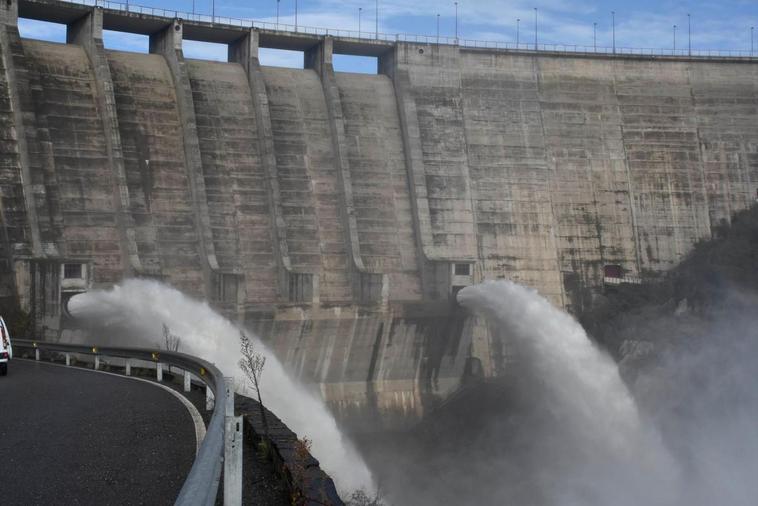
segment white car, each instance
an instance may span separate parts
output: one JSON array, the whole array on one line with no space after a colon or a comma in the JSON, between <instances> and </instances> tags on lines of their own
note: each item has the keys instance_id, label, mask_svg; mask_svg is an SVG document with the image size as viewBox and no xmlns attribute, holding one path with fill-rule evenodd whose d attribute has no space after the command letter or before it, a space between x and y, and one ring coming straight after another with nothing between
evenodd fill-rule
<instances>
[{"instance_id":1,"label":"white car","mask_svg":"<svg viewBox=\"0 0 758 506\"><path fill-rule=\"evenodd\" d=\"M2 317L0 317L0 376L4 376L7 375L8 365L9 360L12 359L13 353L10 334L8 329Z\"/></svg>"}]
</instances>

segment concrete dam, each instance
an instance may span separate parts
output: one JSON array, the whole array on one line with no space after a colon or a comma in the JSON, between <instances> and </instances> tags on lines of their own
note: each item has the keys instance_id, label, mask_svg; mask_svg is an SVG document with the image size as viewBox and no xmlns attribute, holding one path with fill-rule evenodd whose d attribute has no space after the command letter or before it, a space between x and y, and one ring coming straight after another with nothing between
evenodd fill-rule
<instances>
[{"instance_id":1,"label":"concrete dam","mask_svg":"<svg viewBox=\"0 0 758 506\"><path fill-rule=\"evenodd\" d=\"M36 336L66 339L65 301L74 294L137 276L161 280L210 305L261 335L298 377L313 385L348 427L400 427L455 391L469 375L501 375L511 359L507 339L456 307L454 296L462 286L503 277L533 287L559 306L578 311L584 296L612 283L637 283L677 264L699 239L709 238L738 211L753 205L758 187L758 60L749 58L651 57L474 49L448 45L345 38L244 28L44 0L6 0L0 6L0 298L29 312ZM67 24L66 45L20 38L17 17ZM149 54L107 50L103 43L103 29L150 35ZM184 59L182 39L228 44L228 63ZM304 51L304 69L265 68L257 58L259 47ZM377 57L377 75L334 72L333 53Z\"/></svg>"}]
</instances>

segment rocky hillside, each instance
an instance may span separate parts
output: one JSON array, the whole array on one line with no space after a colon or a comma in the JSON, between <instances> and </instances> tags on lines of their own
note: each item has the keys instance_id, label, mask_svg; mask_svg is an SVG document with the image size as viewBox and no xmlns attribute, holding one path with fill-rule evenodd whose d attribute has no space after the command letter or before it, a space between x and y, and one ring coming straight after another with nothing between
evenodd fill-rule
<instances>
[{"instance_id":1,"label":"rocky hillside","mask_svg":"<svg viewBox=\"0 0 758 506\"><path fill-rule=\"evenodd\" d=\"M644 285L608 286L604 294L595 297L590 309L578 315L578 319L592 336L623 364L650 354L658 355L668 350L692 346L709 335L713 336L713 325L738 315L758 314L758 205L734 216L732 224L719 227L713 239L699 243L682 263L656 282Z\"/></svg>"}]
</instances>

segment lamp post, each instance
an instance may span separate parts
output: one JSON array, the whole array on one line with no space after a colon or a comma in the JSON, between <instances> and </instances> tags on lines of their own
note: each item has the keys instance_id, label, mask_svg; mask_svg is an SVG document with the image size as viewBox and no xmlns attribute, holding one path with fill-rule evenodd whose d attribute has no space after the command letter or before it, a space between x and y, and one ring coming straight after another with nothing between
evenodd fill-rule
<instances>
[{"instance_id":1,"label":"lamp post","mask_svg":"<svg viewBox=\"0 0 758 506\"><path fill-rule=\"evenodd\" d=\"M361 23L362 7L359 7L358 18L358 33L359 39L361 36Z\"/></svg>"},{"instance_id":2,"label":"lamp post","mask_svg":"<svg viewBox=\"0 0 758 506\"><path fill-rule=\"evenodd\" d=\"M519 48L520 36L520 18L517 18L516 33L516 46L517 50Z\"/></svg>"},{"instance_id":3,"label":"lamp post","mask_svg":"<svg viewBox=\"0 0 758 506\"><path fill-rule=\"evenodd\" d=\"M754 27L751 26L750 31L750 56L753 56L754 50Z\"/></svg>"},{"instance_id":4,"label":"lamp post","mask_svg":"<svg viewBox=\"0 0 758 506\"><path fill-rule=\"evenodd\" d=\"M455 37L456 45L458 42L459 35L458 28L458 1L454 2L455 6Z\"/></svg>"},{"instance_id":5,"label":"lamp post","mask_svg":"<svg viewBox=\"0 0 758 506\"><path fill-rule=\"evenodd\" d=\"M612 51L615 55L616 50L615 31L615 11L611 11L612 17Z\"/></svg>"},{"instance_id":6,"label":"lamp post","mask_svg":"<svg viewBox=\"0 0 758 506\"><path fill-rule=\"evenodd\" d=\"M279 29L280 11L280 4L281 0L277 0L276 11L276 23L277 29Z\"/></svg>"},{"instance_id":7,"label":"lamp post","mask_svg":"<svg viewBox=\"0 0 758 506\"><path fill-rule=\"evenodd\" d=\"M673 25L673 49L674 55L676 52L676 33L677 25Z\"/></svg>"},{"instance_id":8,"label":"lamp post","mask_svg":"<svg viewBox=\"0 0 758 506\"><path fill-rule=\"evenodd\" d=\"M298 0L295 0L295 32L299 31L298 30Z\"/></svg>"},{"instance_id":9,"label":"lamp post","mask_svg":"<svg viewBox=\"0 0 758 506\"><path fill-rule=\"evenodd\" d=\"M212 23L215 23L215 0L212 0Z\"/></svg>"},{"instance_id":10,"label":"lamp post","mask_svg":"<svg viewBox=\"0 0 758 506\"><path fill-rule=\"evenodd\" d=\"M594 52L597 52L597 22L594 22L593 25L593 44Z\"/></svg>"},{"instance_id":11,"label":"lamp post","mask_svg":"<svg viewBox=\"0 0 758 506\"><path fill-rule=\"evenodd\" d=\"M379 0L376 0L375 5L375 37L378 41L379 35L379 30L378 32L379 26Z\"/></svg>"},{"instance_id":12,"label":"lamp post","mask_svg":"<svg viewBox=\"0 0 758 506\"><path fill-rule=\"evenodd\" d=\"M688 20L688 56L691 56L692 52L691 41L691 17L690 13L687 14Z\"/></svg>"},{"instance_id":13,"label":"lamp post","mask_svg":"<svg viewBox=\"0 0 758 506\"><path fill-rule=\"evenodd\" d=\"M437 44L439 44L440 32L440 15L439 12L436 16L436 38Z\"/></svg>"},{"instance_id":14,"label":"lamp post","mask_svg":"<svg viewBox=\"0 0 758 506\"><path fill-rule=\"evenodd\" d=\"M534 16L535 36L535 51L539 50L538 49L538 10L535 6L534 11Z\"/></svg>"}]
</instances>

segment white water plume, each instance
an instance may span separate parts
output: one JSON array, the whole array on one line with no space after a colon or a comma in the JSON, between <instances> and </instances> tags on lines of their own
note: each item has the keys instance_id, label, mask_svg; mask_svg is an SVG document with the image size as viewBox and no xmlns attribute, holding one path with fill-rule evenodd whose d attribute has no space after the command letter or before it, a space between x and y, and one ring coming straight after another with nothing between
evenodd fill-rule
<instances>
[{"instance_id":1,"label":"white water plume","mask_svg":"<svg viewBox=\"0 0 758 506\"><path fill-rule=\"evenodd\" d=\"M161 341L161 330L164 323L181 338L181 352L197 356L214 363L225 375L235 377L237 385L245 385L244 376L238 365L240 357L240 329L214 311L205 303L197 301L166 285L154 281L133 279L125 281L109 290L96 290L75 296L69 303L69 309L73 316L101 329L108 329L113 344L116 335L118 344L126 346L154 346ZM263 403L301 437L306 436L313 441L312 452L343 493L359 489L374 490L371 472L353 446L341 434L335 420L322 402L292 380L274 354L252 332L245 332L253 340L257 351L265 354L266 362L260 385Z\"/></svg>"},{"instance_id":2,"label":"white water plume","mask_svg":"<svg viewBox=\"0 0 758 506\"><path fill-rule=\"evenodd\" d=\"M532 428L527 443L531 449L527 458L535 469L527 473L544 496L540 503L557 505L602 504L629 505L678 503L677 468L655 430L641 417L634 400L620 376L614 361L592 343L581 326L570 316L552 305L533 290L508 281L496 281L465 288L458 295L458 301L464 306L484 316L494 330L505 336L513 347L531 400L546 410L551 420L548 430Z\"/></svg>"}]
</instances>

